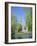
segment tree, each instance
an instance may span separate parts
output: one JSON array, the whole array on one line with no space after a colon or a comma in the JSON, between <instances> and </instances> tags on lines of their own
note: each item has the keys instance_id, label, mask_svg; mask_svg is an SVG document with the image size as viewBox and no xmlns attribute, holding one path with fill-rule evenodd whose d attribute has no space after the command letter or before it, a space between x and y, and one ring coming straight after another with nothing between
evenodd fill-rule
<instances>
[{"instance_id":1,"label":"tree","mask_svg":"<svg viewBox=\"0 0 37 46\"><path fill-rule=\"evenodd\" d=\"M28 27L28 31L32 30L32 8L25 8L27 7L23 8L24 11L26 15L26 26Z\"/></svg>"},{"instance_id":2,"label":"tree","mask_svg":"<svg viewBox=\"0 0 37 46\"><path fill-rule=\"evenodd\" d=\"M26 25L28 28L28 30L29 32L31 28L32 30L32 16L31 12L28 12L26 15Z\"/></svg>"},{"instance_id":3,"label":"tree","mask_svg":"<svg viewBox=\"0 0 37 46\"><path fill-rule=\"evenodd\" d=\"M16 25L16 17L13 13L11 16L11 38L14 39L15 39L15 35Z\"/></svg>"},{"instance_id":4,"label":"tree","mask_svg":"<svg viewBox=\"0 0 37 46\"><path fill-rule=\"evenodd\" d=\"M12 13L11 20L11 25L13 29L12 31L14 32L16 28L16 16L13 14Z\"/></svg>"}]
</instances>

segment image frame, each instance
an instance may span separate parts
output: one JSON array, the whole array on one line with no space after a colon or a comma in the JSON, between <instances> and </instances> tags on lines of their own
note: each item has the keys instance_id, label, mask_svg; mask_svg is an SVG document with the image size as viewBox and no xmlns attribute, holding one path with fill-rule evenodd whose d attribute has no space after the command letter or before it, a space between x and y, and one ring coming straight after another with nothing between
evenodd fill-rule
<instances>
[{"instance_id":1,"label":"image frame","mask_svg":"<svg viewBox=\"0 0 37 46\"><path fill-rule=\"evenodd\" d=\"M26 43L35 43L36 41L36 4L34 3L27 3L15 2L5 2L5 44L15 44ZM35 41L31 41L25 42L20 42L8 43L8 4L22 4L29 5L27 4L31 5L34 5L35 7Z\"/></svg>"}]
</instances>

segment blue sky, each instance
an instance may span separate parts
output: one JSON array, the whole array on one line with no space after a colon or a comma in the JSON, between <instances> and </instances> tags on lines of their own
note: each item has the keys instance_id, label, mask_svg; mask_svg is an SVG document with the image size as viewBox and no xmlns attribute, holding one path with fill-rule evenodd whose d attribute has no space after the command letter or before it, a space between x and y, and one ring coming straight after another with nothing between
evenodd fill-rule
<instances>
[{"instance_id":1,"label":"blue sky","mask_svg":"<svg viewBox=\"0 0 37 46\"><path fill-rule=\"evenodd\" d=\"M24 23L26 22L26 12L28 12L32 9L28 8L24 8L23 10L23 7L11 7L11 14L15 14L17 21L17 22L21 22L21 20L23 24Z\"/></svg>"}]
</instances>

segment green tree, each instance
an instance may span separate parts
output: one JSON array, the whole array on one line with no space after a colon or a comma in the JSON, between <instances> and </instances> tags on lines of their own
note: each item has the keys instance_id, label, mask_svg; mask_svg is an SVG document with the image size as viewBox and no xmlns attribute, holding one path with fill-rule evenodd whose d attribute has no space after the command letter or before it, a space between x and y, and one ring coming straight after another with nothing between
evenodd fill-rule
<instances>
[{"instance_id":1,"label":"green tree","mask_svg":"<svg viewBox=\"0 0 37 46\"><path fill-rule=\"evenodd\" d=\"M16 28L16 16L13 14L12 13L11 20L11 25L13 29L12 31L14 32Z\"/></svg>"},{"instance_id":2,"label":"green tree","mask_svg":"<svg viewBox=\"0 0 37 46\"><path fill-rule=\"evenodd\" d=\"M28 27L28 31L32 30L32 8L28 8L24 7L23 9L26 14L26 26Z\"/></svg>"},{"instance_id":3,"label":"green tree","mask_svg":"<svg viewBox=\"0 0 37 46\"><path fill-rule=\"evenodd\" d=\"M11 16L11 38L14 39L15 39L15 35L16 25L16 17L13 13Z\"/></svg>"},{"instance_id":4,"label":"green tree","mask_svg":"<svg viewBox=\"0 0 37 46\"><path fill-rule=\"evenodd\" d=\"M28 12L26 15L26 25L28 28L28 30L29 32L31 28L32 30L32 16L31 12Z\"/></svg>"}]
</instances>

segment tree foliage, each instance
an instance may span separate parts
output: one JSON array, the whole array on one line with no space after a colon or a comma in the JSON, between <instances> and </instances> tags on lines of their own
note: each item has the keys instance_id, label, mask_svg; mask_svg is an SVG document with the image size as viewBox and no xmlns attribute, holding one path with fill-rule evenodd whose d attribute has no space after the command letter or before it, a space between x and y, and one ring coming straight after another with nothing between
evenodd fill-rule
<instances>
[{"instance_id":1,"label":"tree foliage","mask_svg":"<svg viewBox=\"0 0 37 46\"><path fill-rule=\"evenodd\" d=\"M19 23L18 22L16 27L18 32L20 32L22 29L22 25Z\"/></svg>"},{"instance_id":2,"label":"tree foliage","mask_svg":"<svg viewBox=\"0 0 37 46\"><path fill-rule=\"evenodd\" d=\"M16 16L14 15L11 16L11 21L12 31L14 32L16 28Z\"/></svg>"},{"instance_id":3,"label":"tree foliage","mask_svg":"<svg viewBox=\"0 0 37 46\"><path fill-rule=\"evenodd\" d=\"M29 11L26 15L26 25L28 28L28 30L29 32L32 27L32 15Z\"/></svg>"}]
</instances>

